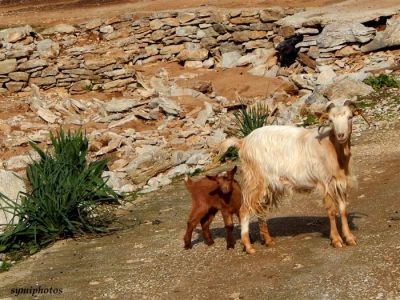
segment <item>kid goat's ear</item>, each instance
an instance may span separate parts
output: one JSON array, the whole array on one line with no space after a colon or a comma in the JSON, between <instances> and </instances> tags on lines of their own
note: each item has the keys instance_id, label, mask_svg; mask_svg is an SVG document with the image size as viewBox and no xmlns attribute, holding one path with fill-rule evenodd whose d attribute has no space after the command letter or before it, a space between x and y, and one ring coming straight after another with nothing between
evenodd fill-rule
<instances>
[{"instance_id":1,"label":"kid goat's ear","mask_svg":"<svg viewBox=\"0 0 400 300\"><path fill-rule=\"evenodd\" d=\"M235 167L229 172L231 177L233 177L235 174L237 170L237 166L233 166Z\"/></svg>"},{"instance_id":2,"label":"kid goat's ear","mask_svg":"<svg viewBox=\"0 0 400 300\"><path fill-rule=\"evenodd\" d=\"M216 176L208 175L205 176L210 180L216 181L214 180L216 180Z\"/></svg>"}]
</instances>

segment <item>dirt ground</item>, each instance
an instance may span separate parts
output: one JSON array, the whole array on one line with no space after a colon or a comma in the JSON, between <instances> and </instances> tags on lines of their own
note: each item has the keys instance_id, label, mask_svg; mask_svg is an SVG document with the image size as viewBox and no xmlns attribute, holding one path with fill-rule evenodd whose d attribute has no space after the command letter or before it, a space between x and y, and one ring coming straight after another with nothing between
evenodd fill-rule
<instances>
[{"instance_id":1,"label":"dirt ground","mask_svg":"<svg viewBox=\"0 0 400 300\"><path fill-rule=\"evenodd\" d=\"M19 24L28 24L37 26L56 23L78 23L90 18L103 17L110 17L127 13L135 13L136 15L145 14L155 11L184 9L201 7L204 8L262 8L276 6L298 8L317 7L333 5L340 3L346 11L351 10L358 11L361 9L382 8L398 5L398 0L387 0L383 1L367 0L362 1L358 0L282 0L278 2L274 0L187 0L184 1L180 0L54 0L50 1L32 0L4 0L0 2L0 26L6 27Z\"/></svg>"},{"instance_id":2,"label":"dirt ground","mask_svg":"<svg viewBox=\"0 0 400 300\"><path fill-rule=\"evenodd\" d=\"M271 233L277 244L270 249L260 244L256 223L252 224L251 233L255 242L256 254L248 255L243 252L239 240L239 226L235 227L234 234L238 241L234 250L226 250L222 219L218 216L211 227L216 242L210 248L203 243L199 230L194 235L194 248L187 251L183 249L182 237L184 232L190 201L181 181L155 193L141 196L132 204L125 207L120 214L120 225L126 229L107 236L73 240L61 241L13 267L10 271L0 274L0 296L10 300L12 288L37 286L63 289L63 294L42 299L234 299L239 297L243 299L400 299L400 243L399 239L400 221L390 219L399 211L400 185L399 175L400 163L400 123L392 130L367 131L354 141L352 149L359 185L351 194L348 217L359 246L335 249L330 246L328 221L321 203L317 196L296 196L271 214L268 222ZM31 295L17 299L32 299Z\"/></svg>"}]
</instances>

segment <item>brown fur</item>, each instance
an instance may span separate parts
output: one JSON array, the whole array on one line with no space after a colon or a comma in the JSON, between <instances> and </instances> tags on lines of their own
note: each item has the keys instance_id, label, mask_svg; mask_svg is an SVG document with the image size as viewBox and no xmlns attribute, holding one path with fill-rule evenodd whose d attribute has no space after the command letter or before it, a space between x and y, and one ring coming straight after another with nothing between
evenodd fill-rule
<instances>
[{"instance_id":1,"label":"brown fur","mask_svg":"<svg viewBox=\"0 0 400 300\"><path fill-rule=\"evenodd\" d=\"M186 187L190 193L192 198L192 206L187 225L187 229L184 238L184 248L189 249L192 247L191 240L193 230L199 222L201 223L203 235L205 241L207 245L212 245L214 242L209 231L209 227L217 212L221 211L224 221L226 232L227 249L234 248L235 242L233 236L233 222L232 217L235 213L239 218L239 210L241 206L241 190L239 184L234 178L237 167L235 167L225 174L218 174L214 176L207 176L194 183L189 177L185 182Z\"/></svg>"}]
</instances>

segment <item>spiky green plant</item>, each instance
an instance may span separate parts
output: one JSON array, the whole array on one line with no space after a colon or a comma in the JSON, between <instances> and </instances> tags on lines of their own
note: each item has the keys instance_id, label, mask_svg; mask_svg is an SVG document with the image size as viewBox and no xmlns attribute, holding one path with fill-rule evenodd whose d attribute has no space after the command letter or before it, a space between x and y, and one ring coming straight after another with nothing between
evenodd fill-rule
<instances>
[{"instance_id":1,"label":"spiky green plant","mask_svg":"<svg viewBox=\"0 0 400 300\"><path fill-rule=\"evenodd\" d=\"M246 108L243 104L241 109L238 112L234 113L236 129L235 135L241 138L246 136L256 129L265 125L269 116L268 107L262 103L257 103L256 105ZM233 161L239 158L238 148L231 146L225 152L219 159L220 163L223 163L229 160Z\"/></svg>"},{"instance_id":2,"label":"spiky green plant","mask_svg":"<svg viewBox=\"0 0 400 300\"><path fill-rule=\"evenodd\" d=\"M252 107L246 108L244 107L234 114L235 118L235 122L237 127L237 136L242 138L246 136L256 129L265 125L269 115L267 106L262 103L258 103Z\"/></svg>"},{"instance_id":3,"label":"spiky green plant","mask_svg":"<svg viewBox=\"0 0 400 300\"><path fill-rule=\"evenodd\" d=\"M106 202L118 202L118 195L106 185L102 175L108 161L102 160L88 162L86 158L88 151L88 139L79 131L66 133L61 129L57 135L50 134L51 143L53 147L52 153L43 151L34 143L29 144L39 155L41 159L28 165L26 170L28 180L31 186L31 191L27 193L22 193L20 203L1 195L0 196L7 205L9 210L14 211L14 218L18 217L18 222L13 225L8 225L5 232L0 236L0 252L29 245L39 248L57 239L75 235L86 231L95 232L106 231L105 227L95 224L91 217L91 211L95 205Z\"/></svg>"}]
</instances>

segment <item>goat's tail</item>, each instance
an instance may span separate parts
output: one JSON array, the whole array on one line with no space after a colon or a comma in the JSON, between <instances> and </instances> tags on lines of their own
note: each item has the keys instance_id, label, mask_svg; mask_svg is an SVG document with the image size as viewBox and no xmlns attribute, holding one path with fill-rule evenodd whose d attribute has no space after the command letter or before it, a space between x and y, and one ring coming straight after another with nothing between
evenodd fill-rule
<instances>
[{"instance_id":1,"label":"goat's tail","mask_svg":"<svg viewBox=\"0 0 400 300\"><path fill-rule=\"evenodd\" d=\"M218 148L218 152L219 156L223 155L230 147L236 147L239 151L240 149L243 141L235 137L232 137L227 139L220 144Z\"/></svg>"}]
</instances>

